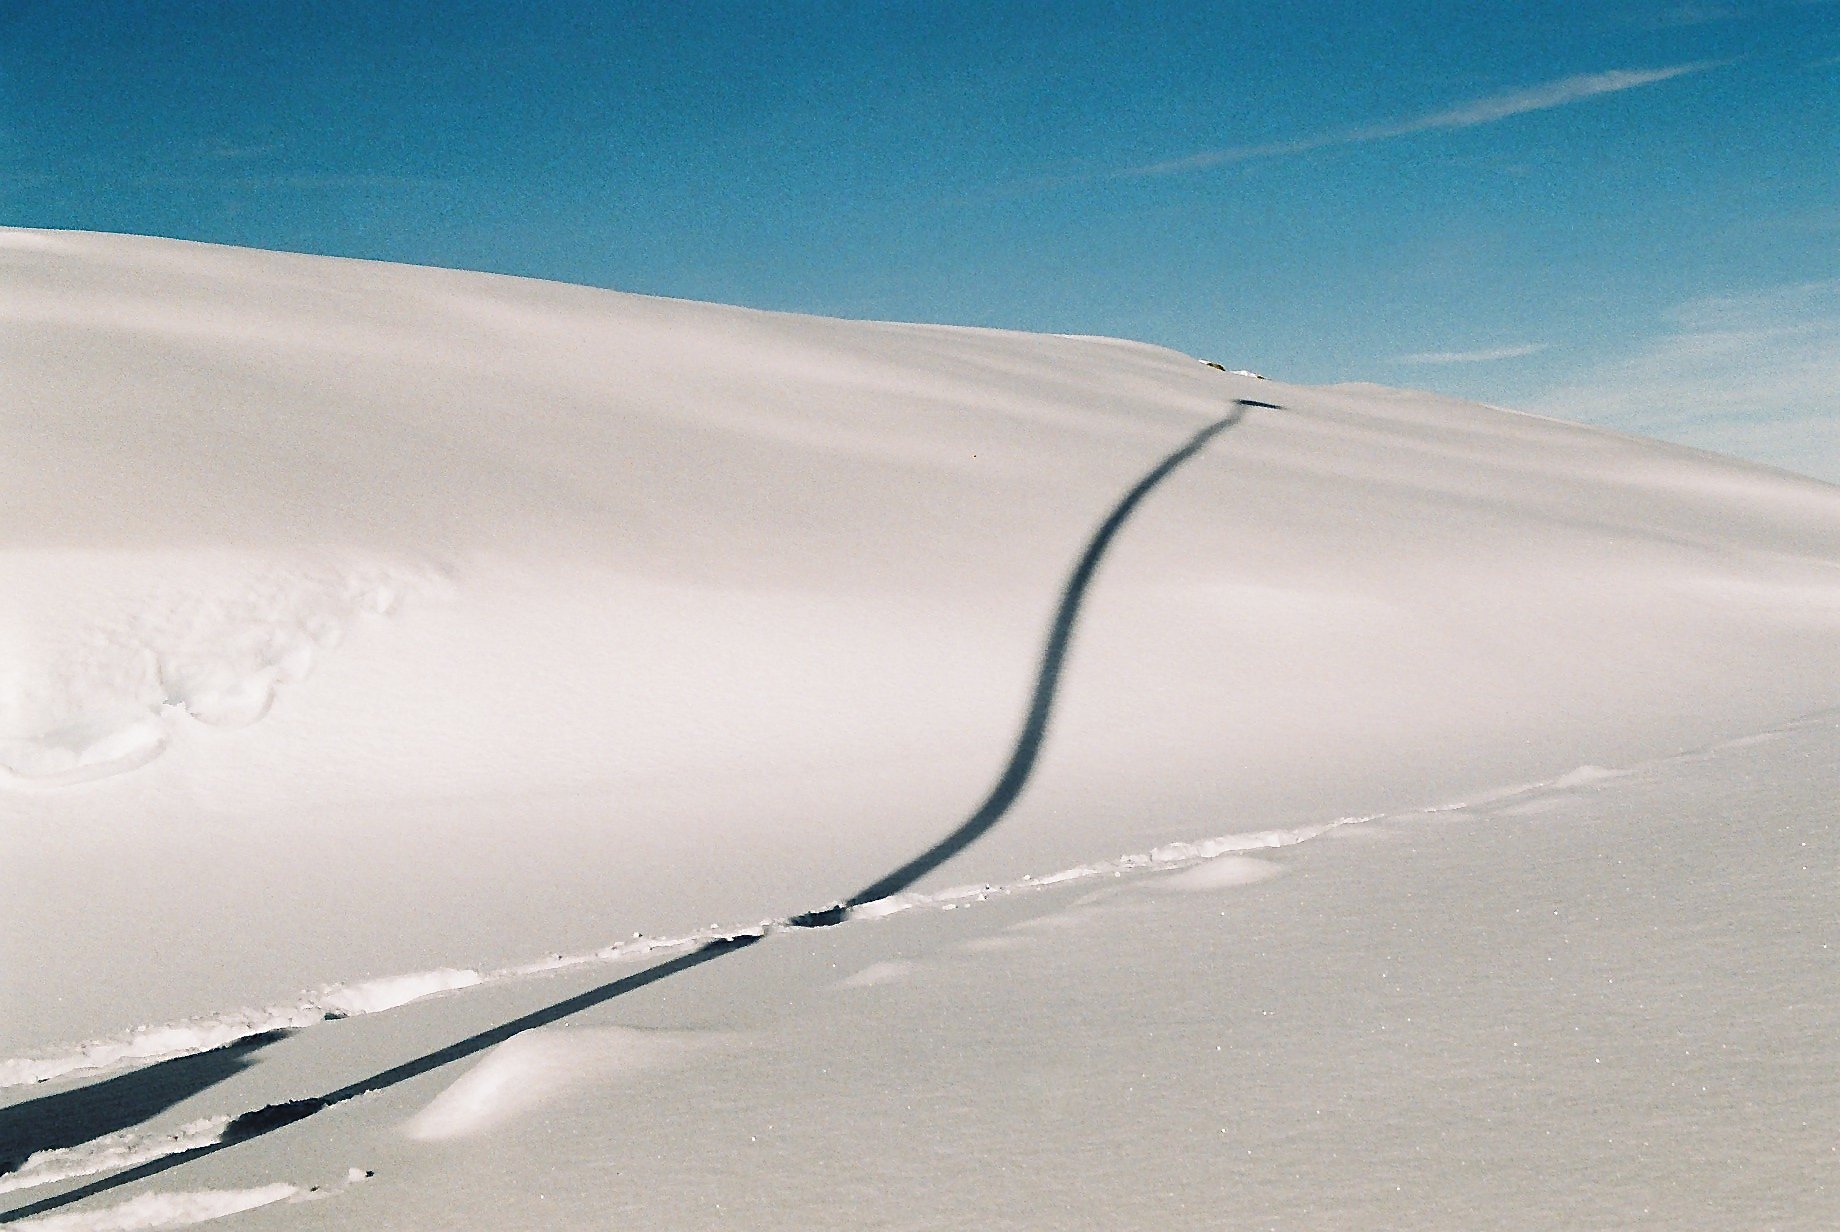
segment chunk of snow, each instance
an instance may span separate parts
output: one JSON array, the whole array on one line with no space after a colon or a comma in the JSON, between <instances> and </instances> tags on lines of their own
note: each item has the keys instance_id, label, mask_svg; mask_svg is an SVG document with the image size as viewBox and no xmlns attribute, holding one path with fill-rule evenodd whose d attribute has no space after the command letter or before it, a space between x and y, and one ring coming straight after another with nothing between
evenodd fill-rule
<instances>
[{"instance_id":1,"label":"chunk of snow","mask_svg":"<svg viewBox=\"0 0 1840 1232\"><path fill-rule=\"evenodd\" d=\"M374 1013L394 1008L439 993L472 986L481 982L483 976L477 970L444 968L400 976L386 977L351 985L333 987L320 994L316 1001L328 1011L346 1016Z\"/></svg>"},{"instance_id":2,"label":"chunk of snow","mask_svg":"<svg viewBox=\"0 0 1840 1232\"><path fill-rule=\"evenodd\" d=\"M1168 875L1154 884L1158 887L1187 891L1202 891L1250 885L1278 876L1283 871L1282 866L1266 860L1241 856L1221 856L1201 862Z\"/></svg>"}]
</instances>

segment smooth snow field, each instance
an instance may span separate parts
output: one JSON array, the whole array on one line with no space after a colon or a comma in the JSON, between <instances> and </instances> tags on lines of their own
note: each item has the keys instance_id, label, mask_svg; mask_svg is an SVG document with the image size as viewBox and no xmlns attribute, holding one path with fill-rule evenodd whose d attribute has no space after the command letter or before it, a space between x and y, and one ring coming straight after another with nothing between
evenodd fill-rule
<instances>
[{"instance_id":1,"label":"smooth snow field","mask_svg":"<svg viewBox=\"0 0 1840 1232\"><path fill-rule=\"evenodd\" d=\"M788 316L501 277L105 235L0 229L0 1223L60 1230L250 1227L1834 1229L1840 1207L1840 487L1649 441L1415 392L1260 380L1143 343Z\"/></svg>"}]
</instances>

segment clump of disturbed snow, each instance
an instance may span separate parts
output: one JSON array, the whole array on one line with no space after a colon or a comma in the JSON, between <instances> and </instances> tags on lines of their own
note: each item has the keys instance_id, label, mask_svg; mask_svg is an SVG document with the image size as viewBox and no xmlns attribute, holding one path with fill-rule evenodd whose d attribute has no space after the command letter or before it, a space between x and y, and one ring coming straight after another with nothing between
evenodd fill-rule
<instances>
[{"instance_id":1,"label":"clump of disturbed snow","mask_svg":"<svg viewBox=\"0 0 1840 1232\"><path fill-rule=\"evenodd\" d=\"M390 615L408 593L427 592L440 575L429 567L293 555L281 561L242 552L165 553L158 557L111 552L10 554L5 566L10 584L35 600L15 607L8 635L0 644L0 780L55 786L121 773L149 762L165 749L176 726L188 720L214 728L242 728L266 716L280 690L303 679L363 619Z\"/></svg>"},{"instance_id":2,"label":"clump of disturbed snow","mask_svg":"<svg viewBox=\"0 0 1840 1232\"><path fill-rule=\"evenodd\" d=\"M1253 866L1277 867L1258 860L1231 861L1232 853L1293 846L1343 828L1375 820L1372 816L1338 818L1331 821L1292 828L1225 835L1200 841L1172 843L1110 860L1081 865L1044 875L1029 875L1010 882L959 886L928 894L904 893L865 903L848 910L846 918L859 921L874 920L917 908L954 909L965 902L1037 890L1066 883L1134 873L1197 866L1195 888L1210 888L1214 885L1241 884L1264 877L1247 875ZM1229 871L1203 871L1208 864Z\"/></svg>"},{"instance_id":3,"label":"clump of disturbed snow","mask_svg":"<svg viewBox=\"0 0 1840 1232\"><path fill-rule=\"evenodd\" d=\"M477 970L445 968L395 977L386 977L349 986L340 986L327 990L316 999L317 1005L335 1016L350 1016L380 1012L435 994L478 984L484 977Z\"/></svg>"}]
</instances>

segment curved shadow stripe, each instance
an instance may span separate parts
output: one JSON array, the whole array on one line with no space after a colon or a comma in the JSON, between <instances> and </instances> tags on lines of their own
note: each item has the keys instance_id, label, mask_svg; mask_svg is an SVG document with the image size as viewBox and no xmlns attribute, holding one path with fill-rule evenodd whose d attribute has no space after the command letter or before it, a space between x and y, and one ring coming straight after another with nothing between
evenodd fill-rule
<instances>
[{"instance_id":1,"label":"curved shadow stripe","mask_svg":"<svg viewBox=\"0 0 1840 1232\"><path fill-rule=\"evenodd\" d=\"M761 935L747 934L711 940L669 961L565 999L327 1093L260 1108L233 1119L217 1141L165 1156L0 1214L0 1224L12 1223L135 1182L279 1130L338 1104L385 1089L479 1053L530 1029L546 1026L591 1007L646 986L761 940Z\"/></svg>"},{"instance_id":2,"label":"curved shadow stripe","mask_svg":"<svg viewBox=\"0 0 1840 1232\"><path fill-rule=\"evenodd\" d=\"M1130 489L1099 526L1066 583L1044 649L1030 706L1009 763L984 802L967 820L933 847L863 889L842 904L788 918L784 923L794 927L822 927L842 921L850 908L899 892L958 853L994 826L1020 795L1039 757L1080 606L1105 552L1130 515L1152 490L1217 436L1241 422L1248 407L1271 405L1240 399L1231 414L1196 433ZM689 952L648 969L593 988L319 1096L290 1101L249 1112L229 1123L219 1141L171 1154L0 1214L0 1224L12 1223L135 1182L276 1131L359 1096L377 1092L481 1052L527 1030L549 1024L760 941L764 934L745 934L708 941Z\"/></svg>"},{"instance_id":3,"label":"curved shadow stripe","mask_svg":"<svg viewBox=\"0 0 1840 1232\"><path fill-rule=\"evenodd\" d=\"M840 923L850 909L903 891L984 835L1006 814L1024 790L1043 748L1058 687L1080 608L1105 552L1138 505L1172 473L1203 450L1217 436L1241 422L1248 407L1271 405L1241 399L1230 414L1201 430L1149 472L1123 496L1095 532L1064 587L1044 648L1031 701L1009 762L984 801L967 820L933 847L857 892L841 904L790 918L788 923L797 927L824 927Z\"/></svg>"}]
</instances>

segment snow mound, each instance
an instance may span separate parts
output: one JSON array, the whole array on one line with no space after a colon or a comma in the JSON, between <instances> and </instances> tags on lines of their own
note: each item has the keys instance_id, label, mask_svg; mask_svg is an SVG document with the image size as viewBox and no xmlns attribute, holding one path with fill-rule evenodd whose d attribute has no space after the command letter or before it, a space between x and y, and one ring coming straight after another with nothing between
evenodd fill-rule
<instances>
[{"instance_id":1,"label":"snow mound","mask_svg":"<svg viewBox=\"0 0 1840 1232\"><path fill-rule=\"evenodd\" d=\"M851 989L866 988L901 981L915 970L914 964L900 960L885 960L870 964L839 981L837 987L841 989Z\"/></svg>"},{"instance_id":2,"label":"snow mound","mask_svg":"<svg viewBox=\"0 0 1840 1232\"><path fill-rule=\"evenodd\" d=\"M1560 776L1552 782L1551 787L1562 789L1596 783L1609 778L1617 777L1621 772L1608 768L1592 765L1584 765Z\"/></svg>"},{"instance_id":3,"label":"snow mound","mask_svg":"<svg viewBox=\"0 0 1840 1232\"><path fill-rule=\"evenodd\" d=\"M494 1048L470 1070L448 1086L402 1127L405 1134L418 1141L437 1141L475 1136L502 1126L572 1091L618 1082L676 1064L730 1039L719 1033L608 1028L543 1028L527 1031Z\"/></svg>"},{"instance_id":4,"label":"snow mound","mask_svg":"<svg viewBox=\"0 0 1840 1232\"><path fill-rule=\"evenodd\" d=\"M1207 891L1253 884L1276 877L1283 871L1282 866L1267 860L1242 856L1222 856L1171 874L1158 883L1160 887L1186 891Z\"/></svg>"}]
</instances>

